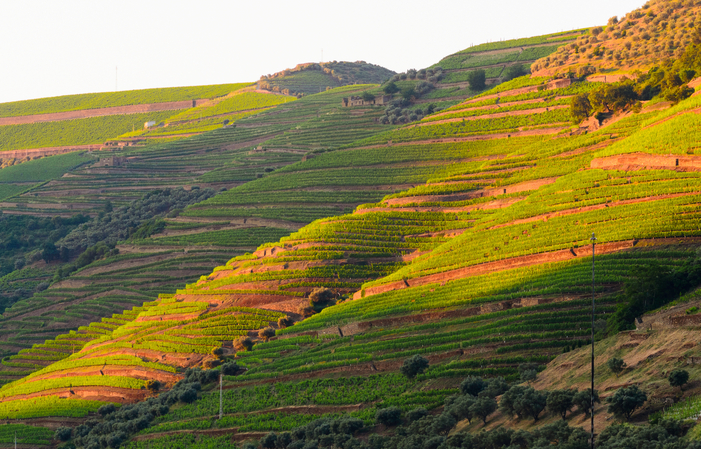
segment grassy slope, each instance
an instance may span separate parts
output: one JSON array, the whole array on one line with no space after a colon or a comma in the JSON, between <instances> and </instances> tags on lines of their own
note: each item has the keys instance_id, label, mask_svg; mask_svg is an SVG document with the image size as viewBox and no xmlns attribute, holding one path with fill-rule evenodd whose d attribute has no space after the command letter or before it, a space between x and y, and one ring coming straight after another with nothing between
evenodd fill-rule
<instances>
[{"instance_id":1,"label":"grassy slope","mask_svg":"<svg viewBox=\"0 0 701 449\"><path fill-rule=\"evenodd\" d=\"M470 72L477 70L485 70L486 76L490 83L498 83L505 74L505 70L510 66L520 64L528 71L534 61L552 54L559 48L573 41L580 35L586 34L586 30L575 30L566 32L540 36L524 39L519 39L476 45L445 57L431 67L440 67L446 71L445 76L436 85L436 89L421 97L425 101L433 100L435 105L441 108L446 108L459 104L461 99L478 95L481 93L470 89L468 79Z\"/></svg>"},{"instance_id":2,"label":"grassy slope","mask_svg":"<svg viewBox=\"0 0 701 449\"><path fill-rule=\"evenodd\" d=\"M11 353L61 333L155 298L162 292L172 292L237 255L254 250L260 244L286 235L318 217L348 212L360 203L378 200L391 190L346 192L329 189L311 189L298 195L271 194L263 188L240 200L246 205L222 217L193 216L168 219L166 230L148 240L128 243L120 246L121 254L86 267L50 289L14 305L5 315L1 339L5 351ZM260 185L276 169L298 161L318 143L333 148L385 129L372 121L379 111L367 111L364 116L356 117L340 107L342 96L360 87L345 88L285 104L258 117L246 119L239 127L223 129L175 142L152 144L140 149L130 149L116 154L131 158L126 166L95 168L89 165L74 171L70 175L39 186L15 199L22 207L14 207L12 201L3 208L6 213L20 213L41 206L44 213L72 214L77 211L94 214L103 208L106 198L118 205L139 197L149 191L165 186L194 185L219 188L239 185L260 178ZM6 380L16 378L15 374L6 368L2 374ZM7 169L8 176L12 171L22 171L25 164ZM55 158L45 158L35 163L48 164ZM260 145L266 146L266 151L251 151Z\"/></svg>"},{"instance_id":3,"label":"grassy slope","mask_svg":"<svg viewBox=\"0 0 701 449\"><path fill-rule=\"evenodd\" d=\"M148 121L163 122L171 116L178 115L178 111L161 111L147 113L94 117L79 119L0 126L0 151L76 145L99 144L124 134L140 135L144 132L133 133L134 129L141 130L144 122ZM193 99L212 98L216 104L216 97L222 97L249 86L245 83L208 86L199 86L178 88L152 89L96 94L86 94L6 103L0 104L0 117L9 117L91 109Z\"/></svg>"},{"instance_id":4,"label":"grassy slope","mask_svg":"<svg viewBox=\"0 0 701 449\"><path fill-rule=\"evenodd\" d=\"M360 207L355 214L319 220L276 244L263 245L254 255L237 258L174 296L152 305L142 313L159 316L158 308L182 307L200 314L237 305L280 311L299 319L295 309L314 286L325 285L344 295L358 290L369 280L391 276L366 284L364 290L406 277L409 284L353 301L344 301L280 333L288 337L259 345L251 352L237 355L250 371L230 380L233 395L250 395L252 401L261 401L266 392L245 393L249 383L274 377L294 388L306 388L297 379L333 374L358 376L355 396L339 397L333 405L372 401L364 396L381 388L363 379L375 372L379 382L391 383L401 360L415 353L428 355L433 365L399 396L388 391L385 401L356 414L372 422L375 408L395 404L407 410L421 404L434 408L453 392L458 381L468 374L516 376L516 364L527 361L543 364L589 334L586 294L590 280L590 260L585 256L524 266L500 267L471 276L414 285L411 278L433 271L480 265L538 251L548 253L577 244L595 221L597 233L608 219L623 232L599 233L600 245L635 238L667 236L678 238L631 250L615 251L600 256L600 312L614 311L618 285L633 266L664 257L666 265L676 265L695 251L695 247L668 245L699 234L692 214L678 214L674 224L647 213L648 207L683 210L697 199L697 174L662 170L619 171L587 170L592 160L618 145L637 141L643 123L653 120L654 112L629 117L608 128L583 136L534 136L484 141L429 144L410 138L411 145L330 152L281 171L291 173L290 187L313 186L320 174L351 165L358 184L369 178L383 179L382 172L392 167L391 179L430 180L426 185L414 188L411 194L390 195L380 202ZM150 432L219 426L251 430L288 429L312 418L308 415L291 415L283 420L264 414L249 418L233 414L229 420L215 425L210 409L183 409L165 417ZM693 113L657 124L647 140L671 131L683 136ZM474 195L476 190L511 189L528 181L557 178L556 182L503 194ZM304 396L286 396L274 405L329 405L328 399ZM628 231L614 220L634 213L637 229L645 230L644 236ZM233 336L220 334L212 340L202 340L193 356ZM183 351L175 339L175 346L133 348L171 354ZM572 211L558 219L513 222L561 211ZM523 127L532 126L540 112L519 118ZM190 325L200 333L212 326L195 320ZM102 338L115 348L120 344L115 334ZM327 387L334 391L348 381L339 378ZM93 343L75 356L86 357L98 343ZM438 312L415 321L412 314ZM687 195L674 198L650 198L662 194ZM144 330L150 335L161 331L156 326ZM401 172L408 161L415 171ZM407 127L396 134L403 135L417 128ZM205 401L214 401L214 395L204 392ZM693 99L682 106L692 110ZM132 331L127 323L119 333ZM579 209L582 205L595 207L589 211ZM620 200L642 201L625 205ZM257 410L271 407L261 402ZM279 185L282 179L263 188ZM483 242L476 251L474 242Z\"/></svg>"}]
</instances>

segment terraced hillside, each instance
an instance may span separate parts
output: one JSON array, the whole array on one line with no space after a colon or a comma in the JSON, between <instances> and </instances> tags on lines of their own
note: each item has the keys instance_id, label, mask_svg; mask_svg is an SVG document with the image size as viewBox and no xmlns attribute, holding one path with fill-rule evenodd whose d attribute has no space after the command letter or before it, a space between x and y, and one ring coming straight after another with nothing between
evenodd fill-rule
<instances>
[{"instance_id":1,"label":"terraced hillside","mask_svg":"<svg viewBox=\"0 0 701 449\"><path fill-rule=\"evenodd\" d=\"M442 68L442 74L435 84L437 89L421 96L421 103L433 103L438 107L449 107L477 94L479 90L470 88L469 78L471 73L480 70L485 71L486 83L490 85L497 84L528 73L535 62L552 54L561 48L588 34L589 30L574 30L565 32L522 39L509 40L472 46L461 51L445 57L428 69Z\"/></svg>"},{"instance_id":2,"label":"terraced hillside","mask_svg":"<svg viewBox=\"0 0 701 449\"><path fill-rule=\"evenodd\" d=\"M143 127L145 122L161 122L181 110L209 104L210 100L244 88L248 83L180 88L148 89L143 90L66 96L0 104L0 127L2 159L4 165L12 165L21 161L84 149L99 149L106 140Z\"/></svg>"},{"instance_id":3,"label":"terraced hillside","mask_svg":"<svg viewBox=\"0 0 701 449\"><path fill-rule=\"evenodd\" d=\"M174 405L138 437L154 447L193 432L225 431L245 437L261 436L259 432L288 430L322 416L352 415L371 425L378 409L395 405L406 411L421 405L433 410L452 394L466 375L484 375L518 379L520 363L546 364L564 350L584 344L590 336L591 234L597 235L597 309L604 317L615 313L622 283L634 269L660 260L669 269L683 266L696 252L701 231L698 226L699 174L695 147L699 96L695 96L670 109L643 108L641 113L624 113L593 132L569 124L568 97L598 88L596 83L523 77L419 122L380 134L328 141L340 150L321 152L188 209L178 220L263 215L264 206L246 211L245 205L265 200L254 192L275 192L264 218L293 221L288 215L326 185L330 198L339 198L364 186L377 197L345 214L319 219L275 243L262 244L254 253L236 257L199 281L143 307L90 327L104 329L95 341L72 333L25 352L28 360L62 359L0 389L9 416L31 418L49 415L84 415L106 402L129 402L149 396L144 380L157 377L169 386L183 376L181 370L214 358L212 350L221 347L248 370L242 375L226 376L226 417L218 419L218 392L204 390L194 405ZM417 353L429 358L430 367L412 381L396 375L402 361ZM245 351L230 346L232 339L249 334L256 341L258 328L277 327L277 337ZM325 144L305 141L290 131L262 145L262 149ZM333 116L307 114L309 133L334 123ZM316 96L311 96L284 107L288 114ZM47 405L60 401L62 411L46 411ZM276 319L286 316L297 322L292 326ZM51 352L63 339L75 342ZM257 124L262 115L241 122ZM331 292L311 294L321 286ZM250 203L238 202L248 193ZM85 336L98 332L84 328Z\"/></svg>"},{"instance_id":4,"label":"terraced hillside","mask_svg":"<svg viewBox=\"0 0 701 449\"><path fill-rule=\"evenodd\" d=\"M262 75L257 84L258 88L272 92L277 92L294 95L306 95L319 93L332 88L355 84L380 84L392 76L394 72L378 65L367 63L363 61L350 62L342 61L333 61L329 62L298 64L296 67L272 74Z\"/></svg>"},{"instance_id":5,"label":"terraced hillside","mask_svg":"<svg viewBox=\"0 0 701 449\"><path fill-rule=\"evenodd\" d=\"M6 312L3 324L2 347L5 354L10 355L80 326L154 299L162 292L173 292L235 256L253 251L262 243L280 238L319 217L350 212L360 203L375 201L403 185L384 181L380 189L365 185L341 187L319 185L296 192L286 191L272 179L274 170L302 159L310 152L334 148L387 129L374 121L381 111L366 108L354 109L341 108L341 97L368 86L353 86L281 104L276 108L238 122L236 126L168 143L150 144L143 148L124 148L114 156L127 159L125 164L99 167L92 163L50 182L38 184L18 202L4 202L3 212L70 216L78 212L94 215L103 214L107 200L118 209L157 189L196 186L204 190L209 187L220 189L247 183L255 185L244 196L237 187L221 194L239 203L241 207L227 206L224 214L218 213L230 200L223 198L212 211L207 204L182 216L164 217L152 225L158 231L146 238L133 238L117 246L118 255L108 256L69 275L62 275L50 288L16 304ZM7 382L34 366L15 367L27 362L21 353L5 361L1 375ZM53 157L13 167L8 173L36 163L49 164ZM62 267L54 264L45 268L56 272L62 272ZM229 99L250 97L245 90Z\"/></svg>"},{"instance_id":6,"label":"terraced hillside","mask_svg":"<svg viewBox=\"0 0 701 449\"><path fill-rule=\"evenodd\" d=\"M539 56L544 58L533 65L533 72L539 75L550 75L575 71L587 65L600 73L596 79L617 81L622 74L632 75L636 69L645 71L669 58L679 59L688 45L698 42L700 5L695 0L672 1L652 0L621 18L613 17L609 19L607 26L592 28L591 33L577 37L577 40L557 49L557 53Z\"/></svg>"}]
</instances>

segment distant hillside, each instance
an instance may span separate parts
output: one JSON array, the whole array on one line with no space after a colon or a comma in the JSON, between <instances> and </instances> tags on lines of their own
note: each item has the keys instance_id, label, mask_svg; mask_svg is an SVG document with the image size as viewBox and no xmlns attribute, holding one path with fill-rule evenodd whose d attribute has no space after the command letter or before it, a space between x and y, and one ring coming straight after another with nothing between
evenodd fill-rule
<instances>
[{"instance_id":1,"label":"distant hillside","mask_svg":"<svg viewBox=\"0 0 701 449\"><path fill-rule=\"evenodd\" d=\"M533 66L533 72L537 75L542 76L575 71L580 67L591 65L599 71L609 72L617 70L630 71L649 68L668 58L681 56L688 45L693 42L698 44L701 27L700 18L701 5L695 0L672 1L662 0L651 0L642 7L629 13L622 18L613 17L609 19L607 26L592 28L590 33L578 37L576 41L560 48L556 53L538 61Z\"/></svg>"},{"instance_id":2,"label":"distant hillside","mask_svg":"<svg viewBox=\"0 0 701 449\"><path fill-rule=\"evenodd\" d=\"M367 63L365 61L345 62L332 61L324 63L312 63L298 64L294 69L287 69L273 74L263 75L258 83L258 88L266 90L288 94L309 94L318 93L328 88L333 88L353 84L377 84L383 82L396 73L381 66Z\"/></svg>"},{"instance_id":3,"label":"distant hillside","mask_svg":"<svg viewBox=\"0 0 701 449\"><path fill-rule=\"evenodd\" d=\"M360 79L360 67L306 64L261 80L271 91L250 86L171 116L137 137L140 146L114 145L110 153L52 157L0 170L3 214L70 217L80 212L93 218L55 239L48 223L27 248L28 255L5 264L19 267L0 280L0 294L8 298L0 323L0 444L12 444L15 430L23 447L162 449L238 446L248 449L346 449L589 448L583 400L553 407L544 391L573 387L586 396L589 341L595 331L597 389L604 400L622 386L636 385L650 396L625 432L653 431L668 442L667 430L638 424L661 405L692 397L694 411L680 403L667 416L695 419L701 411L698 337L701 272L701 114L701 100L685 83L679 96L670 100L661 88L637 95L645 77L622 87L569 77L518 75L535 60L597 32L577 31L481 45L448 56L432 67L389 76L387 83L332 86ZM596 406L597 449L648 447L641 444L615 445L613 418L604 403ZM692 46L671 74L701 73L700 50ZM688 368L693 385L672 389L665 380L670 369ZM621 357L630 367L616 378L605 365L610 356ZM593 233L596 237L595 284L596 322L591 322ZM697 449L657 441L656 448ZM677 302L656 316L644 313ZM19 289L36 289L30 298ZM306 95L297 87L317 88Z\"/></svg>"},{"instance_id":4,"label":"distant hillside","mask_svg":"<svg viewBox=\"0 0 701 449\"><path fill-rule=\"evenodd\" d=\"M96 109L143 104L181 101L220 97L246 86L251 83L240 83L236 84L229 84L167 88L160 88L85 94L71 95L20 101L0 103L0 117L9 117L62 112L89 109Z\"/></svg>"},{"instance_id":5,"label":"distant hillside","mask_svg":"<svg viewBox=\"0 0 701 449\"><path fill-rule=\"evenodd\" d=\"M538 59L551 54L564 45L575 41L577 37L588 34L588 30L573 30L560 33L533 37L488 43L473 46L443 58L435 64L420 70L410 69L405 72L392 76L382 87L382 93L380 90L369 92L376 95L390 92L388 84L393 83L396 87L393 99L386 108L386 116L380 120L385 124L398 124L414 122L433 112L452 107L468 98L479 94L488 88L530 73L531 65ZM475 76L483 81L475 84Z\"/></svg>"}]
</instances>

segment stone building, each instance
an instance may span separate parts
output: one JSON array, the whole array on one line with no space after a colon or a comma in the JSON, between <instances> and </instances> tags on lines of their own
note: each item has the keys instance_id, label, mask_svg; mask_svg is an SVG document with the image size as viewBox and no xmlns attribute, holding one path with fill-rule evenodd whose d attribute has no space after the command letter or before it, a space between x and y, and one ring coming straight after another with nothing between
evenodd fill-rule
<instances>
[{"instance_id":1,"label":"stone building","mask_svg":"<svg viewBox=\"0 0 701 449\"><path fill-rule=\"evenodd\" d=\"M342 106L345 107L358 106L379 105L383 105L388 104L392 97L389 95L384 95L380 96L376 96L373 100L367 101L364 100L359 96L344 97L342 100Z\"/></svg>"}]
</instances>

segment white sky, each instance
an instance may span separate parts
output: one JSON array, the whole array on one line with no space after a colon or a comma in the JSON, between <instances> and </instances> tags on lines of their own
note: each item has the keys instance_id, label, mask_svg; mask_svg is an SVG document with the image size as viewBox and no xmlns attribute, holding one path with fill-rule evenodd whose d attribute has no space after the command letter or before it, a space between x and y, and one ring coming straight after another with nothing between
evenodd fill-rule
<instances>
[{"instance_id":1,"label":"white sky","mask_svg":"<svg viewBox=\"0 0 701 449\"><path fill-rule=\"evenodd\" d=\"M276 72L303 62L321 61L322 48L324 60L362 60L398 71L429 66L445 56L476 43L525 37L605 24L612 15L620 16L643 5L646 0L590 0L586 3L557 0L446 0L442 1L388 0L325 1L321 0L275 0L243 2L239 0L140 0L0 0L0 102L69 94L115 90L115 67L118 67L117 90L255 81L263 74Z\"/></svg>"}]
</instances>

